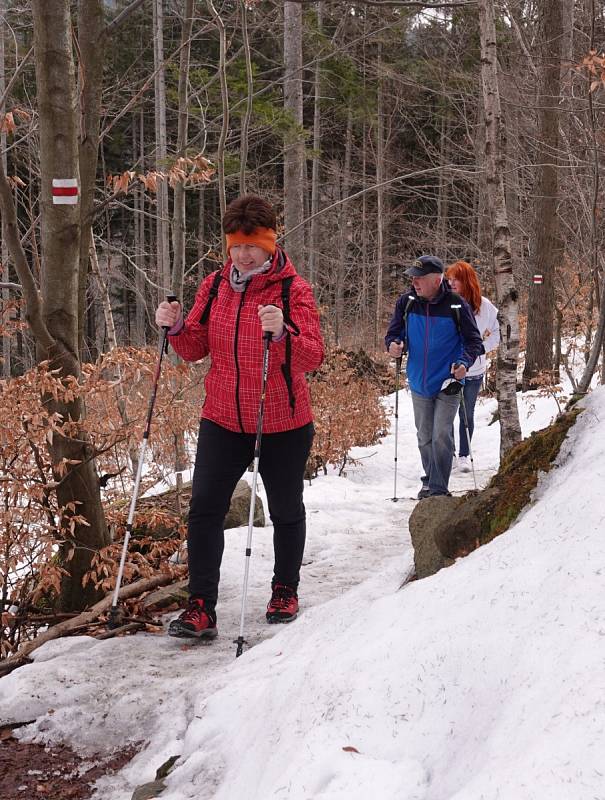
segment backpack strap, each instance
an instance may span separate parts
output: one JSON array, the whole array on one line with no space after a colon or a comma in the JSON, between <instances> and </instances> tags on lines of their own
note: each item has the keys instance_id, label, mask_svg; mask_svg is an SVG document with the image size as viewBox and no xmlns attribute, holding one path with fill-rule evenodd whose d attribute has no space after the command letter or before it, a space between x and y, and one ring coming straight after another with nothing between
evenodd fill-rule
<instances>
[{"instance_id":1,"label":"backpack strap","mask_svg":"<svg viewBox=\"0 0 605 800\"><path fill-rule=\"evenodd\" d=\"M292 386L291 365L291 337L290 330L296 336L300 335L300 329L292 319L290 315L290 288L295 276L289 276L282 280L281 296L284 324L289 330L286 331L285 353L285 360L281 367L288 392L289 404L292 410L292 416L294 415L295 403L295 398ZM208 322L212 304L217 295L222 278L221 270L220 269L215 272L212 284L207 301L200 318L199 324L203 325Z\"/></svg>"},{"instance_id":2,"label":"backpack strap","mask_svg":"<svg viewBox=\"0 0 605 800\"><path fill-rule=\"evenodd\" d=\"M461 327L461 310L462 306L461 297L457 294L451 291L451 300L450 307L453 319L456 325L457 331L460 336L462 336Z\"/></svg>"},{"instance_id":3,"label":"backpack strap","mask_svg":"<svg viewBox=\"0 0 605 800\"><path fill-rule=\"evenodd\" d=\"M211 307L214 300L217 296L220 283L222 279L221 269L220 269L215 272L212 284L206 304L199 320L199 324L202 325L206 324L209 318Z\"/></svg>"},{"instance_id":4,"label":"backpack strap","mask_svg":"<svg viewBox=\"0 0 605 800\"><path fill-rule=\"evenodd\" d=\"M404 344L404 353L407 353L408 349L408 337L407 324L409 313L410 307L415 300L414 295L409 295L404 310L403 316L404 324L405 336L403 344Z\"/></svg>"},{"instance_id":5,"label":"backpack strap","mask_svg":"<svg viewBox=\"0 0 605 800\"><path fill-rule=\"evenodd\" d=\"M292 386L291 363L291 335L289 330L286 331L285 354L285 360L281 367L285 382L287 387L289 400L292 416L294 416L295 406L295 398ZM297 336L300 334L300 329L292 320L290 314L290 288L295 276L289 276L282 280L282 285L281 296L284 325L291 329L292 333Z\"/></svg>"}]
</instances>

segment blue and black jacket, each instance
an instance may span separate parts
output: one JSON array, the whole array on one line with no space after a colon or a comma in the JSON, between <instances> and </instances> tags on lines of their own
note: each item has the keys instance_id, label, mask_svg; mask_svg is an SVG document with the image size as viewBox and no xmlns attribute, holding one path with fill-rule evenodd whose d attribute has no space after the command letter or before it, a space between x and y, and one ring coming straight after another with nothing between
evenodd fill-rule
<instances>
[{"instance_id":1,"label":"blue and black jacket","mask_svg":"<svg viewBox=\"0 0 605 800\"><path fill-rule=\"evenodd\" d=\"M396 339L405 343L407 351L407 375L410 388L415 393L425 397L435 397L439 392L442 384L451 374L452 364L457 362L469 367L485 349L470 306L463 298L453 294L447 282L443 281L437 295L430 301L418 297L414 289L398 298L385 339L387 349ZM452 305L460 305L459 313L452 310Z\"/></svg>"}]
</instances>

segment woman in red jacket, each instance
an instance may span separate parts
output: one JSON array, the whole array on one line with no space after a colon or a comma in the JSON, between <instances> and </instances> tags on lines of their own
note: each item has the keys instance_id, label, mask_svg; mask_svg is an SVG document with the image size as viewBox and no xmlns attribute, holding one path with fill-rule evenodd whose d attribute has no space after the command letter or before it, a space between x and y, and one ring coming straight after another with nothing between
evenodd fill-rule
<instances>
[{"instance_id":1,"label":"woman in red jacket","mask_svg":"<svg viewBox=\"0 0 605 800\"><path fill-rule=\"evenodd\" d=\"M196 361L210 355L210 367L205 381L206 393L199 433L188 526L189 605L169 626L170 636L216 637L216 607L224 541L223 524L236 483L253 460L255 437L262 381L263 333L272 333L259 469L267 494L269 511L274 527L274 571L271 596L266 615L269 622L289 622L298 615L298 586L306 533L303 487L304 472L314 433L309 393L304 373L319 368L324 356L318 315L310 285L300 277L284 251L276 243L276 214L268 202L256 195L246 195L235 200L227 207L223 221L229 259L218 273L208 276L198 289L193 308L184 321L179 303L161 302L156 312L156 324L168 328L168 338L175 351L186 361Z\"/></svg>"}]
</instances>

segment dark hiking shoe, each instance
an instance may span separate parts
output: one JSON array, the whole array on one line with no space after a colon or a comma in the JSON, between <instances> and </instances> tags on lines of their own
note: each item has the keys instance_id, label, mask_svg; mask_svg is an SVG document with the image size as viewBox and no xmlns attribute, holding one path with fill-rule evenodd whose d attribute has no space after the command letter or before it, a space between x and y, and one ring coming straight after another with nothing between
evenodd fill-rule
<instances>
[{"instance_id":1,"label":"dark hiking shoe","mask_svg":"<svg viewBox=\"0 0 605 800\"><path fill-rule=\"evenodd\" d=\"M420 500L430 496L430 489L427 487L423 486L421 490L418 492L417 499Z\"/></svg>"},{"instance_id":2,"label":"dark hiking shoe","mask_svg":"<svg viewBox=\"0 0 605 800\"><path fill-rule=\"evenodd\" d=\"M202 638L213 638L217 636L216 615L214 609L207 607L204 600L196 598L190 599L187 608L181 613L179 617L171 621L168 631L168 635L175 637L186 638L191 637Z\"/></svg>"},{"instance_id":3,"label":"dark hiking shoe","mask_svg":"<svg viewBox=\"0 0 605 800\"><path fill-rule=\"evenodd\" d=\"M267 607L266 618L269 623L282 623L289 622L295 619L298 613L299 608L298 599L296 592L292 587L282 584L276 583L273 590L271 599Z\"/></svg>"}]
</instances>

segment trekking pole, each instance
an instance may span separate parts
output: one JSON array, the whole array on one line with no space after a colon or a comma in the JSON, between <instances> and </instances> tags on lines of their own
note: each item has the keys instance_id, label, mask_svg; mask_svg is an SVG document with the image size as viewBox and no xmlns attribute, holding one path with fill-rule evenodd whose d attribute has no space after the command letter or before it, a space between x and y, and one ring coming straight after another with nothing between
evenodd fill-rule
<instances>
[{"instance_id":1,"label":"trekking pole","mask_svg":"<svg viewBox=\"0 0 605 800\"><path fill-rule=\"evenodd\" d=\"M474 484L475 490L476 492L478 490L475 472L474 461L472 452L470 432L469 431L468 420L466 406L464 395L464 387L460 393L460 401L463 413L464 424L468 445Z\"/></svg>"},{"instance_id":2,"label":"trekking pole","mask_svg":"<svg viewBox=\"0 0 605 800\"><path fill-rule=\"evenodd\" d=\"M244 636L244 626L252 539L257 483L262 435L263 420L269 361L269 347L272 336L271 331L266 331L263 335L264 344L263 357L261 394L258 413L253 468L253 472L249 513L247 541L245 556L245 565L242 600L239 635L237 641L236 658L242 654L245 641Z\"/></svg>"},{"instance_id":3,"label":"trekking pole","mask_svg":"<svg viewBox=\"0 0 605 800\"><path fill-rule=\"evenodd\" d=\"M113 630L121 625L121 614L118 604L118 597L121 586L129 541L131 537L135 510L139 491L144 459L150 432L152 418L156 397L161 367L164 353L167 349L167 338L168 326L163 326L162 333L160 338L158 358L152 382L152 388L148 406L146 422L140 447L134 486L126 526L126 530L111 608L109 614L108 627ZM167 302L179 301L175 295L167 295Z\"/></svg>"},{"instance_id":4,"label":"trekking pole","mask_svg":"<svg viewBox=\"0 0 605 800\"><path fill-rule=\"evenodd\" d=\"M397 502L399 498L397 496L397 473L398 451L398 421L399 417L398 412L400 377L402 361L402 356L399 356L396 360L396 380L395 385L396 389L395 410L395 435L394 458L394 491L392 499L393 502ZM400 344L400 340L396 340L396 344Z\"/></svg>"}]
</instances>

